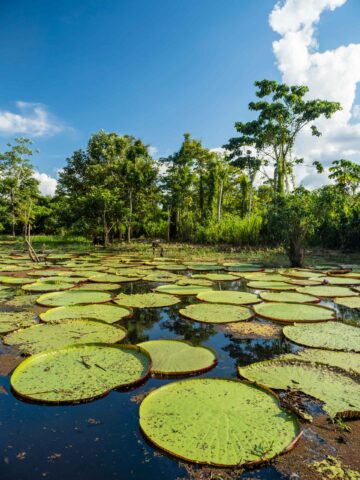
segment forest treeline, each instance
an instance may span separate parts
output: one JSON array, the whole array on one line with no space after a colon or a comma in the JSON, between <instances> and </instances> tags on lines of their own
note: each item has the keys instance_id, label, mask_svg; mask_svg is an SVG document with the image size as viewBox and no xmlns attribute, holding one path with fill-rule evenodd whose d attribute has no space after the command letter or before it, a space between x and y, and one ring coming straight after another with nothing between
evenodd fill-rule
<instances>
[{"instance_id":1,"label":"forest treeline","mask_svg":"<svg viewBox=\"0 0 360 480\"><path fill-rule=\"evenodd\" d=\"M66 161L60 172L55 197L41 196L32 164L33 149L31 139L17 138L4 152L0 152L0 232L13 235L48 234L82 234L106 246L113 242L142 237L203 243L226 243L244 246L285 246L294 265L302 264L303 250L307 243L332 248L360 249L360 166L350 160L334 158L329 170L329 184L310 191L298 185L294 176L294 167L300 163L309 166L308 159L297 158L294 154L294 144L299 133L306 127L310 129L315 141L321 134L316 125L317 118L330 118L342 106L338 103L319 99L306 100L308 88L304 86L290 86L267 80L255 82L257 100L250 103L249 108L253 113L253 121L236 122L234 137L229 139L222 148L212 150L203 146L201 141L186 133L177 152L155 161L150 148L140 138L101 131L90 136L86 149L76 150ZM316 160L310 167L321 174L323 166Z\"/></svg>"}]
</instances>

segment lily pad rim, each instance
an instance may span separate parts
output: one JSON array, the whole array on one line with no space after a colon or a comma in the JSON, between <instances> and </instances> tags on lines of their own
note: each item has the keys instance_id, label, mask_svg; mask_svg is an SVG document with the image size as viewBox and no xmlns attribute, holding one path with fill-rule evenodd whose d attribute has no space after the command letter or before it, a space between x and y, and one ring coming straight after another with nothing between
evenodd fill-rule
<instances>
[{"instance_id":1,"label":"lily pad rim","mask_svg":"<svg viewBox=\"0 0 360 480\"><path fill-rule=\"evenodd\" d=\"M269 305L273 304L286 303L286 305L306 305L315 307L328 310L333 312L333 317L327 320L322 319L320 320L306 320L302 321L298 319L294 320L295 319L289 319L285 320L263 315L264 314L257 313L254 308L255 315L265 319L270 320L277 323L283 324L296 323L300 324L323 323L330 321L336 321L337 317L336 311L332 308L327 306L321 305L306 304L302 304L291 302L262 302L264 303L254 305L254 307L262 305Z\"/></svg>"},{"instance_id":2,"label":"lily pad rim","mask_svg":"<svg viewBox=\"0 0 360 480\"><path fill-rule=\"evenodd\" d=\"M215 326L223 324L232 323L246 322L252 320L257 316L249 305L243 305L235 304L237 305L229 304L220 304L207 302L203 301L205 302L194 303L187 305L183 308L179 309L179 314L185 318L192 321L202 323L209 325L213 325ZM221 323L213 322L207 322L203 320L200 320L192 318L183 313L182 312L188 307L190 307L196 305L201 305L203 304L207 305L212 306L210 305L232 306L242 308L250 311L251 315L247 318L233 321L229 322L219 322Z\"/></svg>"}]
</instances>

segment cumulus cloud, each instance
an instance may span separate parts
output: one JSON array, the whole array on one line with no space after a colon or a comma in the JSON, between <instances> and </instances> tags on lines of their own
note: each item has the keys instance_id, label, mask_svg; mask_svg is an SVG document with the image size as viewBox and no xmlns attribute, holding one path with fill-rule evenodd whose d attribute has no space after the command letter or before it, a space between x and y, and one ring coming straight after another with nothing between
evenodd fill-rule
<instances>
[{"instance_id":1,"label":"cumulus cloud","mask_svg":"<svg viewBox=\"0 0 360 480\"><path fill-rule=\"evenodd\" d=\"M49 113L45 105L38 103L31 103L17 100L16 105L18 112L15 112L0 110L0 134L11 135L16 135L20 134L35 137L51 136L61 132L65 129L65 125Z\"/></svg>"},{"instance_id":2,"label":"cumulus cloud","mask_svg":"<svg viewBox=\"0 0 360 480\"><path fill-rule=\"evenodd\" d=\"M57 184L57 180L54 178L46 174L47 173L34 172L34 178L39 181L39 188L42 195L49 196L54 196Z\"/></svg>"},{"instance_id":3,"label":"cumulus cloud","mask_svg":"<svg viewBox=\"0 0 360 480\"><path fill-rule=\"evenodd\" d=\"M321 161L325 167L329 166L334 159L345 158L360 163L360 105L354 105L357 85L360 81L360 44L341 45L336 49L319 52L319 46L316 37L316 27L323 12L327 10L333 11L345 4L347 0L286 0L276 4L269 17L270 27L282 37L273 43L273 51L284 82L290 84L304 84L309 86L310 90L308 98L320 98L340 102L343 107L342 111L336 113L330 120L319 119L316 123L322 133L320 138L313 137L309 129L303 131L300 135L296 145L296 154L304 158L309 166L315 160ZM317 177L310 166L296 169L297 178L309 186L318 186L320 182L326 181L326 176Z\"/></svg>"}]
</instances>

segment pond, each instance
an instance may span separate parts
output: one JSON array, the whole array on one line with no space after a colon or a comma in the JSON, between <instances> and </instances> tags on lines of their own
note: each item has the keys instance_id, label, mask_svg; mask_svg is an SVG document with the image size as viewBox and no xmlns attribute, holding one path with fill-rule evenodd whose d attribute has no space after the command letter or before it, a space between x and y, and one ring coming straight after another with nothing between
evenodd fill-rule
<instances>
[{"instance_id":1,"label":"pond","mask_svg":"<svg viewBox=\"0 0 360 480\"><path fill-rule=\"evenodd\" d=\"M177 379L150 378L141 385L129 391L112 391L106 396L89 403L65 406L49 406L22 401L14 396L9 385L9 377L0 377L2 392L0 399L1 448L2 452L1 480L69 479L73 480L126 479L170 480L191 478L189 472L192 468L175 458L168 456L148 443L139 429L139 403L144 393ZM171 307L148 309L135 309L132 317L122 319L119 323L129 331L124 343L137 343L153 339L184 339L195 345L203 345L211 347L217 351L218 363L214 369L200 375L204 377L238 378L236 367L263 360L271 359L283 353L296 352L300 347L279 335L267 338L240 338L219 326L195 322L186 319L179 314L179 309L195 301L193 297L182 297L181 302ZM280 474L273 464L232 477L242 479L286 479L291 477ZM124 293L142 293L151 291L158 283L137 281L125 284L118 290ZM228 282L216 282L215 289L249 291L242 280ZM341 313L347 323L357 322L360 316L347 308L342 308ZM1 344L1 353L15 352L14 348ZM35 307L38 313L48 310L41 307ZM272 323L265 320L258 320L264 323ZM328 305L332 302L321 302Z\"/></svg>"}]
</instances>

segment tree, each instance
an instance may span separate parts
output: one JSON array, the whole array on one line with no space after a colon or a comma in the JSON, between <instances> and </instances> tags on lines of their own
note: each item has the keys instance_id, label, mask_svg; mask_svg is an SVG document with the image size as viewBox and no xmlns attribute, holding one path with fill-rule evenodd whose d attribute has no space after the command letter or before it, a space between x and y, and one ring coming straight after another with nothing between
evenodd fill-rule
<instances>
[{"instance_id":1,"label":"tree","mask_svg":"<svg viewBox=\"0 0 360 480\"><path fill-rule=\"evenodd\" d=\"M0 191L4 203L7 207L10 219L12 235L15 237L16 233L16 225L20 222L24 224L24 231L25 235L28 233L29 227L33 219L33 208L34 202L39 193L39 183L34 177L34 170L29 158L34 154L30 146L32 143L30 139L20 137L15 139L15 145L8 143L9 150L0 154L0 174L1 178Z\"/></svg>"},{"instance_id":2,"label":"tree","mask_svg":"<svg viewBox=\"0 0 360 480\"><path fill-rule=\"evenodd\" d=\"M335 183L341 191L345 194L350 194L355 195L360 185L360 165L345 159L341 159L332 162L332 167L329 168L330 173L329 178L335 181Z\"/></svg>"},{"instance_id":3,"label":"tree","mask_svg":"<svg viewBox=\"0 0 360 480\"><path fill-rule=\"evenodd\" d=\"M231 138L225 147L230 151L230 157L240 168L247 168L253 177L264 166L272 164L274 172L273 181L274 192L282 196L290 189L290 181L295 163L303 163L303 159L293 157L293 149L297 137L301 130L310 125L312 135L319 137L321 134L313 122L321 116L329 118L341 108L340 103L321 100L304 100L305 96L310 89L306 86L291 86L268 80L254 82L257 89L255 94L261 100L249 103L249 109L258 113L257 119L247 122L236 122L235 127L240 136ZM314 162L317 167L318 162Z\"/></svg>"}]
</instances>

